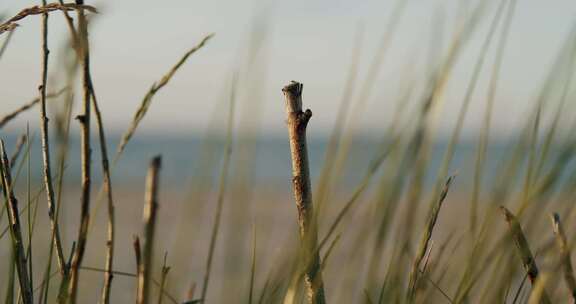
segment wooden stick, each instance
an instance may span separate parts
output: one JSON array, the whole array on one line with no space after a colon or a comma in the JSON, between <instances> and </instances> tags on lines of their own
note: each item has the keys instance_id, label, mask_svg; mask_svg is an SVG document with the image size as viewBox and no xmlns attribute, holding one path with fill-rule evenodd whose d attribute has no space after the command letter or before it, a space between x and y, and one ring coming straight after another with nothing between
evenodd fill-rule
<instances>
[{"instance_id":1,"label":"wooden stick","mask_svg":"<svg viewBox=\"0 0 576 304\"><path fill-rule=\"evenodd\" d=\"M296 204L298 211L298 220L301 240L303 244L305 261L305 280L307 291L308 303L326 303L324 292L323 283L320 268L320 260L318 252L316 251L317 235L313 214L312 191L311 186L306 139L306 127L312 115L311 110L302 111L302 93L303 85L297 82L293 81L282 89L285 98L291 155L292 163L293 187Z\"/></svg>"}]
</instances>

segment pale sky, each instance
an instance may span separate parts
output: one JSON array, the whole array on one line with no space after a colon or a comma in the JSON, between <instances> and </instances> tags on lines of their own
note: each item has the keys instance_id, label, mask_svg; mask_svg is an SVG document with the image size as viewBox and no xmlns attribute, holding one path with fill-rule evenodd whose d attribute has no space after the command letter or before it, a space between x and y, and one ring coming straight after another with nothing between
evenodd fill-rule
<instances>
[{"instance_id":1,"label":"pale sky","mask_svg":"<svg viewBox=\"0 0 576 304\"><path fill-rule=\"evenodd\" d=\"M228 83L235 69L245 66L251 33L257 20L264 34L263 46L255 59L258 85L249 86L244 78L239 108L246 111L251 91L262 96L262 124L264 132L283 132L285 127L281 87L291 79L304 83L304 104L315 112L311 127L316 131L328 131L333 124L346 78L358 24L363 24L364 32L359 78L362 82L389 18L390 12L396 0L294 0L290 1L264 0L231 1L221 0L202 1L192 0L100 0L86 2L99 8L100 12L91 29L93 79L107 126L111 130L121 132L125 130L143 96L153 82L159 79L183 54L206 34L213 32L217 35L186 63L167 86L158 93L139 132L158 132L197 133L206 128L218 103L228 95ZM504 133L514 130L531 104L550 65L576 19L576 3L572 0L521 0L518 4L503 65L502 77L494 119L495 126ZM434 16L441 16L445 26L445 42L453 32L459 0L408 0L408 5L394 37L367 109L360 116L362 130L377 132L390 122L401 80L413 76L421 85L426 68L426 58ZM0 61L0 116L35 96L40 78L40 17L30 17L21 22L5 55ZM446 131L453 125L475 60L495 9L492 4L484 21L459 61L449 86L440 129ZM57 69L57 52L67 34L61 13L53 13L50 18L51 71ZM465 131L474 133L481 121L487 78L483 77L472 105ZM0 0L0 13L13 16L21 9L41 2L28 0ZM6 130L15 130L38 118L38 111L33 111ZM489 70L493 61L492 51L485 70Z\"/></svg>"}]
</instances>

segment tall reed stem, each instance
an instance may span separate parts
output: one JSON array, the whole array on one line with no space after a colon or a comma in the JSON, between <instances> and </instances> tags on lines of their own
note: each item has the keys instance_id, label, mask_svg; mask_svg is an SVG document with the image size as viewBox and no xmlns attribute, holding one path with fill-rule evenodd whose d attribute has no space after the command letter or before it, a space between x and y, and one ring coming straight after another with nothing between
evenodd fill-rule
<instances>
[{"instance_id":1,"label":"tall reed stem","mask_svg":"<svg viewBox=\"0 0 576 304\"><path fill-rule=\"evenodd\" d=\"M42 62L41 85L39 86L41 107L40 108L41 131L44 181L46 192L48 207L48 214L50 219L51 225L52 240L58 261L60 272L64 277L67 273L67 267L64 256L59 228L55 214L55 198L52 178L49 141L48 121L46 105L47 97L46 91L47 83L49 51L48 46L48 14L46 11L42 16ZM46 5L46 1L43 1L43 5Z\"/></svg>"},{"instance_id":2,"label":"tall reed stem","mask_svg":"<svg viewBox=\"0 0 576 304\"><path fill-rule=\"evenodd\" d=\"M82 114L77 117L81 127L81 164L82 170L81 205L81 217L76 249L72 258L71 265L71 271L68 292L68 301L71 303L76 303L79 269L82 263L86 246L90 216L91 165L90 128L90 105L92 94L90 72L90 64L87 21L83 9L78 9L78 27L80 35L80 48L83 74L83 102L82 106L83 110ZM83 0L76 0L77 5L84 5Z\"/></svg>"}]
</instances>

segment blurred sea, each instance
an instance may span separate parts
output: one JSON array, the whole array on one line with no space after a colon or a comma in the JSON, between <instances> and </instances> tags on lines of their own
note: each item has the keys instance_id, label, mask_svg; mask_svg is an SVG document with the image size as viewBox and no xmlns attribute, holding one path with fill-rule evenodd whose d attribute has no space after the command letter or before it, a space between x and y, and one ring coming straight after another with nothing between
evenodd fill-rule
<instances>
[{"instance_id":1,"label":"blurred sea","mask_svg":"<svg viewBox=\"0 0 576 304\"><path fill-rule=\"evenodd\" d=\"M136 134L127 146L125 151L112 172L114 183L143 183L149 159L158 154L163 155L162 181L176 186L188 184L193 176L218 176L225 142L223 136L210 136L208 141L202 136L165 136ZM232 178L250 178L255 177L256 181L264 183L283 183L291 179L291 163L287 135L278 134L258 137L254 144L249 144L244 140L235 139L232 149ZM345 184L355 185L366 173L369 165L381 149L382 143L380 137L362 136L355 138L345 165L343 180ZM472 180L477 141L463 139L456 147L450 173L458 173L460 183L468 183ZM319 136L312 134L308 138L311 173L315 181L318 177L323 166L328 140L328 136ZM502 141L491 142L488 148L487 163L485 169L486 179L494 178L506 152L515 141ZM79 137L74 135L69 148L69 155L65 171L66 181L79 181L80 173L80 162ZM441 139L435 142L430 150L431 154L427 177L427 185L434 180L444 157L449 141ZM42 161L39 136L35 135L33 139L31 164L33 179L41 178L41 165ZM92 157L95 178L100 178L100 153L96 136L93 136ZM113 134L108 137L111 162L121 134ZM17 138L14 134L7 134L6 140L8 153L11 153ZM202 172L201 166L207 163L207 156L216 160L210 172ZM52 136L52 164L56 168L57 153L55 137ZM252 168L247 172L239 172L243 166ZM241 176L248 173L251 176Z\"/></svg>"}]
</instances>

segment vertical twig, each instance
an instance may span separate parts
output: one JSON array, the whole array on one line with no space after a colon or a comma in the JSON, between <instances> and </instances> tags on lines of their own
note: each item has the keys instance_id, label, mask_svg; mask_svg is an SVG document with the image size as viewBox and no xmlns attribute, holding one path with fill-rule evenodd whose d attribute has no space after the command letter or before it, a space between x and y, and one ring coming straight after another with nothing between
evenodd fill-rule
<instances>
[{"instance_id":1,"label":"vertical twig","mask_svg":"<svg viewBox=\"0 0 576 304\"><path fill-rule=\"evenodd\" d=\"M48 213L51 224L52 242L56 251L57 259L61 275L66 276L67 272L58 224L55 215L55 208L54 192L51 169L48 123L46 104L47 99L46 94L48 67L49 52L48 45L48 12L42 14L42 64L41 85L39 86L40 100L41 140L42 138L43 173L45 187L46 191L48 207ZM46 5L46 1L43 0L43 5Z\"/></svg>"},{"instance_id":2,"label":"vertical twig","mask_svg":"<svg viewBox=\"0 0 576 304\"><path fill-rule=\"evenodd\" d=\"M313 211L312 194L306 140L306 127L312 115L311 110L302 111L302 93L303 85L297 82L293 81L282 89L285 98L286 106L288 128L292 163L293 187L296 204L298 211L298 220L301 240L303 245L305 261L305 279L308 299L309 303L326 303L324 292L322 276L320 270L320 260L318 252L316 251L317 235L317 230L315 226Z\"/></svg>"},{"instance_id":3,"label":"vertical twig","mask_svg":"<svg viewBox=\"0 0 576 304\"><path fill-rule=\"evenodd\" d=\"M1 178L1 182L5 200L7 205L10 228L13 243L14 261L18 275L21 293L24 304L33 304L33 299L32 288L30 284L29 275L27 270L27 266L22 236L18 207L18 202L12 190L12 181L9 161L5 151L4 142L0 139L0 155L1 159L0 166L0 170L2 174Z\"/></svg>"},{"instance_id":4,"label":"vertical twig","mask_svg":"<svg viewBox=\"0 0 576 304\"><path fill-rule=\"evenodd\" d=\"M110 301L110 294L113 277L112 268L113 270L114 247L115 237L115 210L112 192L112 186L106 138L102 119L95 94L92 86L92 99L97 125L99 136L99 141L101 153L102 166L104 182L104 190L107 196L107 207L108 215L106 253L106 262L105 266L106 272L103 290L102 293L102 304L108 304Z\"/></svg>"},{"instance_id":5,"label":"vertical twig","mask_svg":"<svg viewBox=\"0 0 576 304\"><path fill-rule=\"evenodd\" d=\"M78 27L80 35L80 41L79 46L83 71L83 113L77 117L81 127L81 153L82 179L81 202L81 217L76 249L72 258L71 265L71 271L68 289L68 300L72 303L76 303L79 269L83 259L86 245L90 215L91 166L90 129L90 112L91 90L90 67L89 46L87 24L86 17L82 8L78 8ZM83 5L83 0L76 0L76 4Z\"/></svg>"},{"instance_id":6,"label":"vertical twig","mask_svg":"<svg viewBox=\"0 0 576 304\"><path fill-rule=\"evenodd\" d=\"M146 194L143 220L144 218L144 241L142 255L142 261L139 266L138 277L138 289L137 304L144 304L149 303L149 300L152 264L154 252L154 238L158 206L159 171L161 166L161 156L157 156L152 159L149 168L146 183Z\"/></svg>"}]
</instances>

